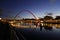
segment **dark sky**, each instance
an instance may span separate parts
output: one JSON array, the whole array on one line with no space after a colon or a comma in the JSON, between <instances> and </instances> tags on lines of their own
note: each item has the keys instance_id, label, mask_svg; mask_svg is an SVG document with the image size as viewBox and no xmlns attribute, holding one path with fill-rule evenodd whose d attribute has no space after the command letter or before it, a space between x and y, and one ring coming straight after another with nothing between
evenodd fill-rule
<instances>
[{"instance_id":1,"label":"dark sky","mask_svg":"<svg viewBox=\"0 0 60 40\"><path fill-rule=\"evenodd\" d=\"M53 17L57 15L60 15L60 0L0 0L0 17L13 17L22 10L25 9L30 10L35 16L39 17L43 17L48 13L53 13ZM25 12L21 12L23 13L19 13L21 14L17 16L19 16L28 17L29 16L30 18L30 16L33 17L32 15ZM26 15L27 15L27 16L26 16Z\"/></svg>"}]
</instances>

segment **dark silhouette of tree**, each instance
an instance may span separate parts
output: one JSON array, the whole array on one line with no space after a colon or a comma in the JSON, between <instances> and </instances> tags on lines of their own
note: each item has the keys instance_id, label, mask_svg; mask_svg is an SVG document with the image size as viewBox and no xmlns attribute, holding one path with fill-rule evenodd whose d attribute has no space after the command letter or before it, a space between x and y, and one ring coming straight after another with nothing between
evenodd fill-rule
<instances>
[{"instance_id":1,"label":"dark silhouette of tree","mask_svg":"<svg viewBox=\"0 0 60 40\"><path fill-rule=\"evenodd\" d=\"M45 17L43 18L48 20L50 19L53 19L52 15L54 14L52 13L47 13Z\"/></svg>"},{"instance_id":2,"label":"dark silhouette of tree","mask_svg":"<svg viewBox=\"0 0 60 40\"><path fill-rule=\"evenodd\" d=\"M53 19L53 17L51 16L45 16L44 19L50 20L48 19Z\"/></svg>"}]
</instances>

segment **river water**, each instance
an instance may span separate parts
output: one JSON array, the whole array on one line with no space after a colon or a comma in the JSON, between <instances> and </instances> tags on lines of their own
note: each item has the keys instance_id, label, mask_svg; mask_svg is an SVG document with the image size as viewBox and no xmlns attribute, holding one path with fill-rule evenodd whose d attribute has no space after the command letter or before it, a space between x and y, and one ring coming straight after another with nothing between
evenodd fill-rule
<instances>
[{"instance_id":1,"label":"river water","mask_svg":"<svg viewBox=\"0 0 60 40\"><path fill-rule=\"evenodd\" d=\"M21 33L25 39L30 40L60 40L60 24L51 24L55 26L52 26L52 29L46 29L43 27L42 26L42 30L39 28L17 28L15 29L17 33ZM50 23L49 25L51 25Z\"/></svg>"}]
</instances>

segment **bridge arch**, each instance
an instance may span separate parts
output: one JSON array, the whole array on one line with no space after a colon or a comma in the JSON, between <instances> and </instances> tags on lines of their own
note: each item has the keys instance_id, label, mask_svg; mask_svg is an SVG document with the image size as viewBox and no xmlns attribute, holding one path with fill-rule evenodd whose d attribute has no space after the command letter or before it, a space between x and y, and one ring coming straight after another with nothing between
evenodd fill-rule
<instances>
[{"instance_id":1,"label":"bridge arch","mask_svg":"<svg viewBox=\"0 0 60 40\"><path fill-rule=\"evenodd\" d=\"M15 15L14 19L21 13L23 12L27 12L32 15L35 19L37 19L36 16L30 11L25 9L23 10L22 10Z\"/></svg>"}]
</instances>

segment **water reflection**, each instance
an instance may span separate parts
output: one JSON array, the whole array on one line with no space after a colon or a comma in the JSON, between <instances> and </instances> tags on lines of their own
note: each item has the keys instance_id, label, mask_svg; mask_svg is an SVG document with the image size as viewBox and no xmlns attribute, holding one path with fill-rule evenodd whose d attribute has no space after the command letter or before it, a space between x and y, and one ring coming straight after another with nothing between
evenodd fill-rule
<instances>
[{"instance_id":1,"label":"water reflection","mask_svg":"<svg viewBox=\"0 0 60 40\"><path fill-rule=\"evenodd\" d=\"M40 23L42 24L36 26L39 28L20 28L16 29L16 31L21 32L27 40L42 40L40 39L44 40L42 39L46 40L44 39L48 40L50 39L51 40L55 40L60 39L60 29L56 29L59 28L60 28L60 24L54 24L44 23Z\"/></svg>"},{"instance_id":2,"label":"water reflection","mask_svg":"<svg viewBox=\"0 0 60 40\"><path fill-rule=\"evenodd\" d=\"M16 29L18 32L21 32L27 38L27 40L41 40L41 39L47 40L48 39L49 40L49 39L52 40L52 39L55 40L56 39L57 40L57 39L60 39L60 31L59 31L60 29L56 29L55 27L53 27L53 31L47 31L47 29L44 29L44 27L42 27L42 30L40 28L19 28L19 29ZM49 30L49 29L48 29ZM41 31L40 31L41 30Z\"/></svg>"},{"instance_id":3,"label":"water reflection","mask_svg":"<svg viewBox=\"0 0 60 40\"><path fill-rule=\"evenodd\" d=\"M60 28L60 24L52 23L47 23L43 22L39 23L41 22L36 23L32 22L34 23L16 23L12 25L18 28L40 28L40 31L42 31L44 27L45 30L49 30L52 31L53 27L58 28Z\"/></svg>"},{"instance_id":4,"label":"water reflection","mask_svg":"<svg viewBox=\"0 0 60 40\"><path fill-rule=\"evenodd\" d=\"M60 24L55 24L43 23L44 25L43 26L53 27L53 26L57 28L60 28Z\"/></svg>"},{"instance_id":5,"label":"water reflection","mask_svg":"<svg viewBox=\"0 0 60 40\"><path fill-rule=\"evenodd\" d=\"M55 28L53 27L58 28L60 29L60 24L56 24L48 23L43 23L41 24L40 25L40 30L41 32L43 27L45 30L53 31L51 30L53 29ZM42 24L43 24L43 25L42 26Z\"/></svg>"}]
</instances>

